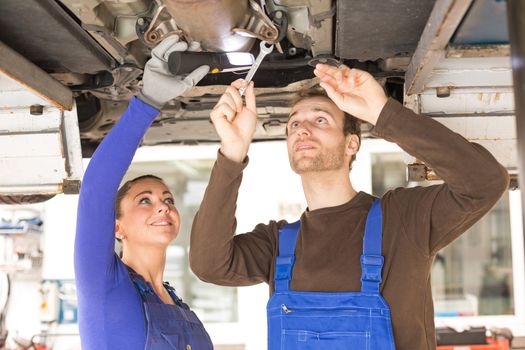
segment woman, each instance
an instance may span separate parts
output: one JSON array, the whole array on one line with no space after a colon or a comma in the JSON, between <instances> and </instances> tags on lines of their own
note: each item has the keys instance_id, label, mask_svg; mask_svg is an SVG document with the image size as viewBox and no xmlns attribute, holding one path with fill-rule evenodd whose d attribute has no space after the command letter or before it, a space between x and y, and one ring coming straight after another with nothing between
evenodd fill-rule
<instances>
[{"instance_id":1,"label":"woman","mask_svg":"<svg viewBox=\"0 0 525 350\"><path fill-rule=\"evenodd\" d=\"M206 350L213 348L209 337L198 318L176 295L173 289L162 280L166 257L166 249L179 232L180 218L171 193L163 180L150 174L127 182L117 191L119 185L143 136L165 103L194 86L210 69L206 66L200 67L184 79L172 76L167 69L167 57L171 51L183 51L188 48L186 43L178 41L178 37L172 35L152 50L152 57L146 64L143 80L144 86L138 96L132 99L128 108L120 120L99 146L85 173L79 200L75 252L75 268L79 309L79 321L82 350L163 350L167 349ZM115 237L123 242L123 254L121 259L114 253Z\"/></svg>"}]
</instances>

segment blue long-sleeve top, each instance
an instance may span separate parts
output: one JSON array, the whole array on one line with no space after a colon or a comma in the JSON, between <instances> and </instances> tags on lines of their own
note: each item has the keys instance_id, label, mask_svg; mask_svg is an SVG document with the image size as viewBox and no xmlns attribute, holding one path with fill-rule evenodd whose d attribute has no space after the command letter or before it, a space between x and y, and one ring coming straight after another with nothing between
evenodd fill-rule
<instances>
[{"instance_id":1,"label":"blue long-sleeve top","mask_svg":"<svg viewBox=\"0 0 525 350\"><path fill-rule=\"evenodd\" d=\"M124 114L96 150L85 172L79 198L74 260L78 300L78 310L81 341L83 350L144 350L146 338L145 318L141 299L131 280L126 267L114 252L115 238L115 200L119 185L132 160L139 143L159 111L134 97Z\"/></svg>"}]
</instances>

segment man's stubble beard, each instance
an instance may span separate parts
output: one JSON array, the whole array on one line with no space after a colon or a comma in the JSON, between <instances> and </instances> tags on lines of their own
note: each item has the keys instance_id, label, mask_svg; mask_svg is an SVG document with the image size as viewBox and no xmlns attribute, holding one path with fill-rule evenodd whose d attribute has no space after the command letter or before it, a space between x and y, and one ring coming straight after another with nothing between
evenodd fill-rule
<instances>
[{"instance_id":1,"label":"man's stubble beard","mask_svg":"<svg viewBox=\"0 0 525 350\"><path fill-rule=\"evenodd\" d=\"M310 172L317 172L335 170L339 169L343 166L344 160L344 144L329 150L327 149L322 150L312 157L302 157L299 159L294 159L292 155L291 166L293 171L300 175Z\"/></svg>"}]
</instances>

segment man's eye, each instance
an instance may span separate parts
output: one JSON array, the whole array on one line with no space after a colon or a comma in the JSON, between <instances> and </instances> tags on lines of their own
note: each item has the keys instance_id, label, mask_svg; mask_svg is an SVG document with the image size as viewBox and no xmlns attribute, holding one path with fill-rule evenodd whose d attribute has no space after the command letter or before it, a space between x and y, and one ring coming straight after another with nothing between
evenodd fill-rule
<instances>
[{"instance_id":1,"label":"man's eye","mask_svg":"<svg viewBox=\"0 0 525 350\"><path fill-rule=\"evenodd\" d=\"M293 129L298 127L299 126L299 122L293 122L289 125L291 126L289 127Z\"/></svg>"},{"instance_id":2,"label":"man's eye","mask_svg":"<svg viewBox=\"0 0 525 350\"><path fill-rule=\"evenodd\" d=\"M172 205L176 204L175 203L173 198L168 198L163 201L166 203Z\"/></svg>"},{"instance_id":3,"label":"man's eye","mask_svg":"<svg viewBox=\"0 0 525 350\"><path fill-rule=\"evenodd\" d=\"M327 122L325 118L318 118L317 120L316 118L316 123L319 125L327 124L325 123Z\"/></svg>"},{"instance_id":4,"label":"man's eye","mask_svg":"<svg viewBox=\"0 0 525 350\"><path fill-rule=\"evenodd\" d=\"M141 200L140 198L139 204L149 204L152 202L148 199L150 198L142 198Z\"/></svg>"}]
</instances>

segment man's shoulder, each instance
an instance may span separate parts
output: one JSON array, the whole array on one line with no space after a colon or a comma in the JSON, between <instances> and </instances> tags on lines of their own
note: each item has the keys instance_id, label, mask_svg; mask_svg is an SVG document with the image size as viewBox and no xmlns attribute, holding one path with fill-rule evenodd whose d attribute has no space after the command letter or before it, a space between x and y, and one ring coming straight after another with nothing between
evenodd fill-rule
<instances>
[{"instance_id":1,"label":"man's shoulder","mask_svg":"<svg viewBox=\"0 0 525 350\"><path fill-rule=\"evenodd\" d=\"M421 197L422 196L430 196L434 195L441 190L444 184L432 184L434 185L425 186L399 187L389 190L382 195L381 199L383 203L390 203L393 201L405 201Z\"/></svg>"}]
</instances>

